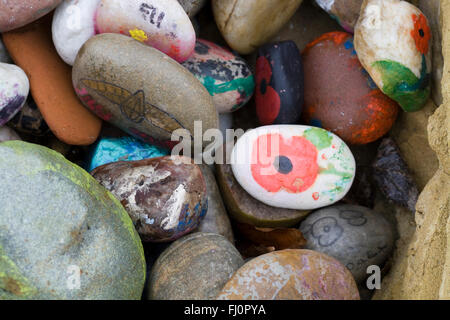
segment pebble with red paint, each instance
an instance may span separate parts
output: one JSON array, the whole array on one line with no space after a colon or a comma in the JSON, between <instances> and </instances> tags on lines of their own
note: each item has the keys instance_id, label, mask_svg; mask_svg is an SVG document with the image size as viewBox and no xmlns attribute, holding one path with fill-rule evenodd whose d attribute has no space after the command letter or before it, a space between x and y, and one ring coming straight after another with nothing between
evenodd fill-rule
<instances>
[{"instance_id":1,"label":"pebble with red paint","mask_svg":"<svg viewBox=\"0 0 450 320\"><path fill-rule=\"evenodd\" d=\"M92 173L95 179L118 198L126 209L143 241L152 242L165 242L174 240L196 229L206 214L208 206L207 194L205 182L200 168L192 162L191 158L175 156L167 156L165 157L125 162L125 161L106 164L95 169Z\"/></svg>"},{"instance_id":2,"label":"pebble with red paint","mask_svg":"<svg viewBox=\"0 0 450 320\"><path fill-rule=\"evenodd\" d=\"M198 39L196 43L194 54L182 65L192 72L206 88L212 97L218 113L227 113L235 111L241 108L249 101L253 94L255 86L254 77L249 67L244 59L217 45L207 40Z\"/></svg>"},{"instance_id":3,"label":"pebble with red paint","mask_svg":"<svg viewBox=\"0 0 450 320\"><path fill-rule=\"evenodd\" d=\"M396 119L399 109L397 103L382 93L360 63L354 47L352 35L344 32L331 32L325 34L308 44L302 55L305 71L305 105L302 117L307 124L319 126L336 134L349 144L367 144L380 138L390 130Z\"/></svg>"},{"instance_id":4,"label":"pebble with red paint","mask_svg":"<svg viewBox=\"0 0 450 320\"><path fill-rule=\"evenodd\" d=\"M348 146L336 135L323 129L314 127L298 125L270 125L247 131L237 142L231 155L232 170L238 182L251 196L268 205L283 208L307 210L328 206L342 199L351 187L355 174L355 160Z\"/></svg>"},{"instance_id":5,"label":"pebble with red paint","mask_svg":"<svg viewBox=\"0 0 450 320\"><path fill-rule=\"evenodd\" d=\"M294 41L284 41L265 45L259 49L256 67L256 108L259 121L262 125L279 124L294 124L299 122L304 100L304 83L303 67L299 50Z\"/></svg>"}]
</instances>

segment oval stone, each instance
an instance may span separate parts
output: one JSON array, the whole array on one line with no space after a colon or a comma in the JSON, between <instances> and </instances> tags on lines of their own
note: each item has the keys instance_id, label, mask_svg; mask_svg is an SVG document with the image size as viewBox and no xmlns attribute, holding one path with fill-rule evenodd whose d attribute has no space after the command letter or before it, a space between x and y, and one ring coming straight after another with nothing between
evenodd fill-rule
<instances>
[{"instance_id":1,"label":"oval stone","mask_svg":"<svg viewBox=\"0 0 450 320\"><path fill-rule=\"evenodd\" d=\"M417 7L405 1L395 0L369 0L364 2L358 22L355 28L355 46L358 57L364 67L381 90L391 98L399 103L403 110L408 112L420 110L426 103L430 97L431 67L431 30L426 17Z\"/></svg>"},{"instance_id":2,"label":"oval stone","mask_svg":"<svg viewBox=\"0 0 450 320\"><path fill-rule=\"evenodd\" d=\"M208 210L206 215L195 232L216 233L221 235L228 239L232 243L234 243L234 237L233 232L229 218L223 202L222 197L213 172L210 167L204 164L199 165L205 180L208 197Z\"/></svg>"},{"instance_id":3,"label":"oval stone","mask_svg":"<svg viewBox=\"0 0 450 320\"><path fill-rule=\"evenodd\" d=\"M255 87L254 77L250 69L245 60L237 56L225 49L211 42L199 38L196 43L194 54L182 65L195 75L206 88L213 98L214 103L219 113L226 113L235 111L241 108L249 101L253 94Z\"/></svg>"},{"instance_id":4,"label":"oval stone","mask_svg":"<svg viewBox=\"0 0 450 320\"><path fill-rule=\"evenodd\" d=\"M169 154L166 150L157 147L143 142L133 137L126 136L118 138L108 137L101 137L97 143L91 147L91 148L87 166L88 173L96 168L105 164L122 161L134 161L165 156Z\"/></svg>"},{"instance_id":5,"label":"oval stone","mask_svg":"<svg viewBox=\"0 0 450 320\"><path fill-rule=\"evenodd\" d=\"M257 48L271 39L289 20L294 14L302 2L302 0L212 0L212 4L213 12L218 28L230 47L241 54L249 54Z\"/></svg>"},{"instance_id":6,"label":"oval stone","mask_svg":"<svg viewBox=\"0 0 450 320\"><path fill-rule=\"evenodd\" d=\"M0 127L0 142L15 140L22 140L18 134L12 129L8 127L4 126L5 127Z\"/></svg>"},{"instance_id":7,"label":"oval stone","mask_svg":"<svg viewBox=\"0 0 450 320\"><path fill-rule=\"evenodd\" d=\"M394 239L393 228L387 220L380 214L375 212L368 208L354 205L334 205L314 212L307 217L300 225L300 229L307 241L306 248L312 250L324 253L335 258L348 268L358 283L362 283L367 277L367 268L372 265L382 266L390 255L394 245Z\"/></svg>"},{"instance_id":8,"label":"oval stone","mask_svg":"<svg viewBox=\"0 0 450 320\"><path fill-rule=\"evenodd\" d=\"M205 181L198 166L194 164L191 158L175 156L168 156L158 158L135 161L110 163L97 168L92 173L93 177L116 196L126 209L143 241L150 242L163 242L172 241L196 229L207 212L208 202Z\"/></svg>"},{"instance_id":9,"label":"oval stone","mask_svg":"<svg viewBox=\"0 0 450 320\"><path fill-rule=\"evenodd\" d=\"M235 271L239 269L244 263L242 257L233 245L226 239L218 234L204 233L197 233L183 237L176 241L159 256L151 272L148 289L148 295L149 299L158 300L202 300L215 299L223 287L231 277Z\"/></svg>"},{"instance_id":10,"label":"oval stone","mask_svg":"<svg viewBox=\"0 0 450 320\"><path fill-rule=\"evenodd\" d=\"M203 131L219 127L218 114L213 104L212 98L204 87L190 72L168 56L157 50L125 36L116 34L102 34L94 37L87 41L79 53L73 69L73 84L78 95L84 105L103 119L115 125L130 134L150 143L173 144L170 140L173 132L178 129L186 129L192 137L194 130L194 121L201 121Z\"/></svg>"},{"instance_id":11,"label":"oval stone","mask_svg":"<svg viewBox=\"0 0 450 320\"><path fill-rule=\"evenodd\" d=\"M271 125L257 128L246 132L237 142L231 154L231 160L233 173L239 183L251 196L268 205L283 208L308 210L330 205L342 199L351 187L355 174L355 160L348 146L337 136L323 129L308 126L296 125Z\"/></svg>"},{"instance_id":12,"label":"oval stone","mask_svg":"<svg viewBox=\"0 0 450 320\"><path fill-rule=\"evenodd\" d=\"M44 147L19 141L10 141L0 143L0 242L0 299L140 299L143 290L145 278L145 263L142 245L129 217L119 202L106 189L101 186L86 172L57 153ZM67 281L69 276L79 273L81 286L77 289L76 282Z\"/></svg>"},{"instance_id":13,"label":"oval stone","mask_svg":"<svg viewBox=\"0 0 450 320\"><path fill-rule=\"evenodd\" d=\"M3 125L14 117L25 104L29 91L29 83L28 78L22 69L15 65L0 62L0 126Z\"/></svg>"},{"instance_id":14,"label":"oval stone","mask_svg":"<svg viewBox=\"0 0 450 320\"><path fill-rule=\"evenodd\" d=\"M308 44L303 53L303 59L305 71L305 105L303 113L303 119L305 123L323 128L336 134L349 144L366 144L374 141L385 135L394 124L398 114L398 104L382 93L362 66L359 61L354 48L352 35L344 32L332 32L325 34Z\"/></svg>"},{"instance_id":15,"label":"oval stone","mask_svg":"<svg viewBox=\"0 0 450 320\"><path fill-rule=\"evenodd\" d=\"M318 5L323 9L343 27L347 31L353 33L354 28L359 17L361 6L364 0L315 0Z\"/></svg>"},{"instance_id":16,"label":"oval stone","mask_svg":"<svg viewBox=\"0 0 450 320\"><path fill-rule=\"evenodd\" d=\"M256 111L259 121L262 125L279 124L295 124L299 122L304 102L304 79L302 62L299 50L294 41L283 41L265 45L258 50L258 55L256 65Z\"/></svg>"},{"instance_id":17,"label":"oval stone","mask_svg":"<svg viewBox=\"0 0 450 320\"><path fill-rule=\"evenodd\" d=\"M355 282L350 272L334 258L318 252L299 249L289 249L269 253L252 259L237 271L224 287L217 299L222 300L359 300L359 293Z\"/></svg>"},{"instance_id":18,"label":"oval stone","mask_svg":"<svg viewBox=\"0 0 450 320\"><path fill-rule=\"evenodd\" d=\"M4 0L0 2L0 32L6 32L26 25L36 20L45 15L55 8L62 0Z\"/></svg>"}]
</instances>

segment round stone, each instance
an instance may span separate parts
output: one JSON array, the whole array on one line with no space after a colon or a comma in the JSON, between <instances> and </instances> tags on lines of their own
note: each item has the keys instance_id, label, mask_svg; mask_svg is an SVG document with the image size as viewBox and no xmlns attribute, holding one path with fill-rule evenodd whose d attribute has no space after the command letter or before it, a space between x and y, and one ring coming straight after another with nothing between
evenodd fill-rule
<instances>
[{"instance_id":1,"label":"round stone","mask_svg":"<svg viewBox=\"0 0 450 320\"><path fill-rule=\"evenodd\" d=\"M244 263L242 257L233 245L226 239L218 234L202 233L197 233L183 237L176 241L160 255L152 269L149 280L148 294L149 299L158 300L207 300L215 299L223 287L231 277Z\"/></svg>"},{"instance_id":2,"label":"round stone","mask_svg":"<svg viewBox=\"0 0 450 320\"><path fill-rule=\"evenodd\" d=\"M300 225L300 229L307 241L306 248L327 254L335 258L348 268L358 283L362 283L368 277L367 268L372 265L382 267L384 263L391 253L394 245L394 241L393 228L387 220L381 215L365 207L353 205L334 205L311 213Z\"/></svg>"},{"instance_id":3,"label":"round stone","mask_svg":"<svg viewBox=\"0 0 450 320\"><path fill-rule=\"evenodd\" d=\"M226 113L235 111L241 108L249 101L253 94L255 86L253 75L245 60L235 55L229 51L211 42L198 38L194 53L183 65L196 76L205 87L213 98L214 103L219 113Z\"/></svg>"},{"instance_id":4,"label":"round stone","mask_svg":"<svg viewBox=\"0 0 450 320\"><path fill-rule=\"evenodd\" d=\"M307 45L303 53L303 60L305 71L305 105L302 117L305 123L321 127L334 133L350 144L366 144L374 141L385 135L391 128L395 122L399 109L397 103L382 93L362 66L359 61L354 48L352 35L344 32L331 32L323 35Z\"/></svg>"},{"instance_id":5,"label":"round stone","mask_svg":"<svg viewBox=\"0 0 450 320\"><path fill-rule=\"evenodd\" d=\"M90 148L89 157L87 161L87 171L90 172L96 168L105 164L122 161L134 161L165 156L169 154L169 152L165 150L143 142L133 137L125 136L120 138L108 137L101 137L97 143Z\"/></svg>"},{"instance_id":6,"label":"round stone","mask_svg":"<svg viewBox=\"0 0 450 320\"><path fill-rule=\"evenodd\" d=\"M3 125L14 117L25 104L29 91L29 83L28 78L22 69L15 65L0 62L0 126Z\"/></svg>"},{"instance_id":7,"label":"round stone","mask_svg":"<svg viewBox=\"0 0 450 320\"><path fill-rule=\"evenodd\" d=\"M76 92L84 105L104 120L109 122L130 134L148 143L169 147L175 144L171 140L172 133L178 129L192 136L194 132L194 121L200 121L203 132L212 128L217 129L219 125L218 114L213 104L212 98L206 89L190 72L175 61L159 51L123 35L113 34L102 34L94 37L86 42L76 59L73 70L73 82Z\"/></svg>"},{"instance_id":8,"label":"round stone","mask_svg":"<svg viewBox=\"0 0 450 320\"><path fill-rule=\"evenodd\" d=\"M348 146L336 135L323 129L308 126L296 125L271 125L257 128L246 132L237 142L231 154L231 162L234 175L239 183L251 196L268 205L281 208L304 210L309 210L333 204L343 198L351 187L355 174L355 160Z\"/></svg>"},{"instance_id":9,"label":"round stone","mask_svg":"<svg viewBox=\"0 0 450 320\"><path fill-rule=\"evenodd\" d=\"M77 54L84 43L95 34L104 33L118 33L127 35L150 46L154 47L180 62L184 61L193 53L196 35L192 24L188 16L177 0L80 0L70 0L62 3L57 9L54 16L52 30L55 46L63 59L68 64L73 65Z\"/></svg>"},{"instance_id":10,"label":"round stone","mask_svg":"<svg viewBox=\"0 0 450 320\"><path fill-rule=\"evenodd\" d=\"M0 2L0 31L1 33L22 27L38 19L53 10L63 0L5 0Z\"/></svg>"},{"instance_id":11,"label":"round stone","mask_svg":"<svg viewBox=\"0 0 450 320\"><path fill-rule=\"evenodd\" d=\"M359 300L359 293L355 282L350 272L334 258L315 251L295 249L289 249L269 253L252 259L239 269L227 283L218 297L219 300Z\"/></svg>"},{"instance_id":12,"label":"round stone","mask_svg":"<svg viewBox=\"0 0 450 320\"><path fill-rule=\"evenodd\" d=\"M44 147L19 141L9 141L0 143L0 243L0 299L12 300L19 299L141 299L145 278L145 263L142 245L130 219L120 203L106 189L101 186L85 171L68 161L58 153Z\"/></svg>"},{"instance_id":13,"label":"round stone","mask_svg":"<svg viewBox=\"0 0 450 320\"><path fill-rule=\"evenodd\" d=\"M398 103L406 111L418 111L427 103L430 95L431 67L431 30L426 17L417 7L405 1L395 0L369 0L364 2L358 22L355 28L355 47L359 59L374 81L383 92Z\"/></svg>"},{"instance_id":14,"label":"round stone","mask_svg":"<svg viewBox=\"0 0 450 320\"><path fill-rule=\"evenodd\" d=\"M197 228L208 211L208 201L205 181L201 171L198 166L194 164L190 158L177 156L167 156L158 158L135 161L124 161L107 164L96 168L91 174L120 201L127 211L143 241L150 242L166 242L175 240Z\"/></svg>"},{"instance_id":15,"label":"round stone","mask_svg":"<svg viewBox=\"0 0 450 320\"><path fill-rule=\"evenodd\" d=\"M328 13L332 17L347 31L353 33L354 28L359 17L361 6L364 0L315 0L318 5Z\"/></svg>"},{"instance_id":16,"label":"round stone","mask_svg":"<svg viewBox=\"0 0 450 320\"><path fill-rule=\"evenodd\" d=\"M268 41L275 36L278 31L285 25L294 14L302 2L302 0L212 0L212 6L215 19L218 27L229 46L241 54L249 54L260 46Z\"/></svg>"},{"instance_id":17,"label":"round stone","mask_svg":"<svg viewBox=\"0 0 450 320\"><path fill-rule=\"evenodd\" d=\"M265 45L258 50L258 55L256 65L256 110L259 121L262 125L279 124L294 124L299 122L304 102L304 82L303 67L300 53L296 44L292 41L283 41Z\"/></svg>"}]
</instances>

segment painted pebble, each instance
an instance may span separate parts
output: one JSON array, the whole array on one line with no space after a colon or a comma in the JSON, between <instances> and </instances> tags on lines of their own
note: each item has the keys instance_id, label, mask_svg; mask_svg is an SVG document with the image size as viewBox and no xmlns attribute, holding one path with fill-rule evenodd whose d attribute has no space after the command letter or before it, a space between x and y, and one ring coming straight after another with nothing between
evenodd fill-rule
<instances>
[{"instance_id":1,"label":"painted pebble","mask_svg":"<svg viewBox=\"0 0 450 320\"><path fill-rule=\"evenodd\" d=\"M13 118L25 104L29 91L29 82L26 75L22 69L15 65L4 63L0 63L0 127Z\"/></svg>"},{"instance_id":2,"label":"painted pebble","mask_svg":"<svg viewBox=\"0 0 450 320\"><path fill-rule=\"evenodd\" d=\"M219 113L226 113L235 111L241 108L249 101L253 94L255 87L254 77L250 69L245 60L237 56L225 49L211 42L199 38L196 43L194 54L182 65L195 75L206 88L213 98L214 103Z\"/></svg>"},{"instance_id":3,"label":"painted pebble","mask_svg":"<svg viewBox=\"0 0 450 320\"><path fill-rule=\"evenodd\" d=\"M212 98L204 87L190 72L168 56L155 49L140 43L126 36L115 34L102 34L94 37L86 42L76 60L73 69L73 83L76 92L84 105L104 120L109 122L130 134L148 143L169 147L174 144L171 140L172 133L178 129L185 129L193 136L194 130L194 121L201 121L203 131L219 127L218 114L213 104Z\"/></svg>"},{"instance_id":4,"label":"painted pebble","mask_svg":"<svg viewBox=\"0 0 450 320\"><path fill-rule=\"evenodd\" d=\"M207 212L208 204L205 181L198 166L194 164L190 158L175 156L167 156L165 157L135 161L110 163L97 168L91 173L104 187L110 191L119 199L126 209L143 241L150 242L163 242L172 241L192 231L197 227Z\"/></svg>"},{"instance_id":5,"label":"painted pebble","mask_svg":"<svg viewBox=\"0 0 450 320\"><path fill-rule=\"evenodd\" d=\"M394 245L394 237L392 227L386 219L381 215L365 207L353 205L335 205L315 211L303 221L300 226L300 230L306 238L307 242L306 248L312 250L324 253L333 257L339 261L348 268L354 277L359 284L367 278L367 268L371 265L382 266L391 253Z\"/></svg>"},{"instance_id":6,"label":"painted pebble","mask_svg":"<svg viewBox=\"0 0 450 320\"><path fill-rule=\"evenodd\" d=\"M203 8L207 1L208 0L178 0L178 1L186 12L190 18L192 18Z\"/></svg>"},{"instance_id":7,"label":"painted pebble","mask_svg":"<svg viewBox=\"0 0 450 320\"><path fill-rule=\"evenodd\" d=\"M215 177L211 168L204 164L199 165L202 172L206 185L208 197L208 210L206 215L195 232L216 233L222 235L232 243L234 243L234 237L233 232L229 218Z\"/></svg>"},{"instance_id":8,"label":"painted pebble","mask_svg":"<svg viewBox=\"0 0 450 320\"><path fill-rule=\"evenodd\" d=\"M90 172L96 168L105 164L121 161L133 161L159 157L169 155L168 151L143 142L133 137L125 136L120 138L108 137L103 137L94 145L91 148L87 166L87 170Z\"/></svg>"},{"instance_id":9,"label":"painted pebble","mask_svg":"<svg viewBox=\"0 0 450 320\"><path fill-rule=\"evenodd\" d=\"M359 300L359 293L355 282L350 272L343 265L333 258L322 253L303 249L289 249L269 253L252 259L237 271L224 287L217 299L222 300Z\"/></svg>"},{"instance_id":10,"label":"painted pebble","mask_svg":"<svg viewBox=\"0 0 450 320\"><path fill-rule=\"evenodd\" d=\"M53 10L63 0L2 0L0 3L0 32L6 32L26 25L38 19Z\"/></svg>"},{"instance_id":11,"label":"painted pebble","mask_svg":"<svg viewBox=\"0 0 450 320\"><path fill-rule=\"evenodd\" d=\"M35 136L42 136L47 134L50 130L37 106L35 102L30 95L22 108L8 123L9 126L13 128L17 131L21 133L28 134Z\"/></svg>"},{"instance_id":12,"label":"painted pebble","mask_svg":"<svg viewBox=\"0 0 450 320\"><path fill-rule=\"evenodd\" d=\"M152 269L149 280L148 293L148 297L153 300L206 300L215 299L223 287L231 277L235 271L239 269L244 263L240 254L232 244L222 236L216 234L206 233L196 233L184 237L176 241L160 255Z\"/></svg>"},{"instance_id":13,"label":"painted pebble","mask_svg":"<svg viewBox=\"0 0 450 320\"><path fill-rule=\"evenodd\" d=\"M305 123L321 127L334 133L350 144L367 144L380 138L388 132L394 124L398 114L398 104L381 92L360 63L354 49L352 35L344 32L330 32L321 36L307 45L303 53L303 59L305 71L305 105L302 117Z\"/></svg>"},{"instance_id":14,"label":"painted pebble","mask_svg":"<svg viewBox=\"0 0 450 320\"><path fill-rule=\"evenodd\" d=\"M406 1L394 0L369 0L364 2L360 17L355 29L355 47L360 61L380 89L391 98L399 103L404 110L410 112L420 110L426 103L430 95L431 51L431 31L427 19L419 9Z\"/></svg>"},{"instance_id":15,"label":"painted pebble","mask_svg":"<svg viewBox=\"0 0 450 320\"><path fill-rule=\"evenodd\" d=\"M284 41L270 44L264 46L259 49L256 65L256 110L259 121L262 125L279 124L295 124L299 122L304 102L304 80L302 60L297 45L292 41Z\"/></svg>"},{"instance_id":16,"label":"painted pebble","mask_svg":"<svg viewBox=\"0 0 450 320\"><path fill-rule=\"evenodd\" d=\"M337 136L323 129L314 127L298 125L271 125L257 128L246 132L237 142L231 154L232 170L239 184L252 196L263 203L276 207L293 209L308 210L330 205L342 199L351 187L355 173L355 160L348 146Z\"/></svg>"},{"instance_id":17,"label":"painted pebble","mask_svg":"<svg viewBox=\"0 0 450 320\"><path fill-rule=\"evenodd\" d=\"M185 61L192 53L194 49L196 36L191 21L181 5L175 0L70 0L62 3L57 9L54 15L52 30L53 38L56 49L66 63L73 65L77 54L84 43L95 34L104 33L118 33L126 35L155 48L163 52L179 62Z\"/></svg>"},{"instance_id":18,"label":"painted pebble","mask_svg":"<svg viewBox=\"0 0 450 320\"><path fill-rule=\"evenodd\" d=\"M212 0L213 13L218 27L220 31L230 47L241 54L249 54L263 44L270 40L289 20L294 14L302 2L302 0Z\"/></svg>"},{"instance_id":19,"label":"painted pebble","mask_svg":"<svg viewBox=\"0 0 450 320\"><path fill-rule=\"evenodd\" d=\"M8 127L4 126L2 127L0 127L0 142L15 140L21 140L20 136L12 129Z\"/></svg>"},{"instance_id":20,"label":"painted pebble","mask_svg":"<svg viewBox=\"0 0 450 320\"><path fill-rule=\"evenodd\" d=\"M353 33L356 23L359 17L361 6L364 0L315 0L318 5L328 13L332 17L347 31Z\"/></svg>"},{"instance_id":21,"label":"painted pebble","mask_svg":"<svg viewBox=\"0 0 450 320\"><path fill-rule=\"evenodd\" d=\"M56 152L44 147L19 141L0 142L0 262L0 300L10 300L27 299L31 300L66 299L106 300L111 299L123 300L140 299L144 287L145 277L145 263L143 247L130 219L121 204L86 172ZM75 290L77 282L68 282L66 277L76 273L78 269L81 286Z\"/></svg>"}]
</instances>

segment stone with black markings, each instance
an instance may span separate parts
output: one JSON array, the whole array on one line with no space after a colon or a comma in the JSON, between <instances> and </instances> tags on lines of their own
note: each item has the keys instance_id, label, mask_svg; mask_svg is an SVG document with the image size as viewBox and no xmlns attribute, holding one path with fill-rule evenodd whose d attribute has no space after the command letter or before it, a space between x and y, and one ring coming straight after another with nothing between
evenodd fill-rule
<instances>
[{"instance_id":1,"label":"stone with black markings","mask_svg":"<svg viewBox=\"0 0 450 320\"><path fill-rule=\"evenodd\" d=\"M365 207L353 205L335 205L314 212L303 221L300 226L300 230L307 240L307 244L306 248L324 253L335 258L348 268L355 278L359 284L368 276L367 272L367 268L372 265L376 265L381 267L390 255L394 245L394 237L392 225L380 214Z\"/></svg>"},{"instance_id":2,"label":"stone with black markings","mask_svg":"<svg viewBox=\"0 0 450 320\"><path fill-rule=\"evenodd\" d=\"M158 158L146 159L138 161L124 161L107 164L97 168L91 173L102 185L116 196L128 212L142 240L148 242L163 242L172 241L196 229L206 214L208 207L206 185L201 170L190 158L177 156L167 156Z\"/></svg>"}]
</instances>

